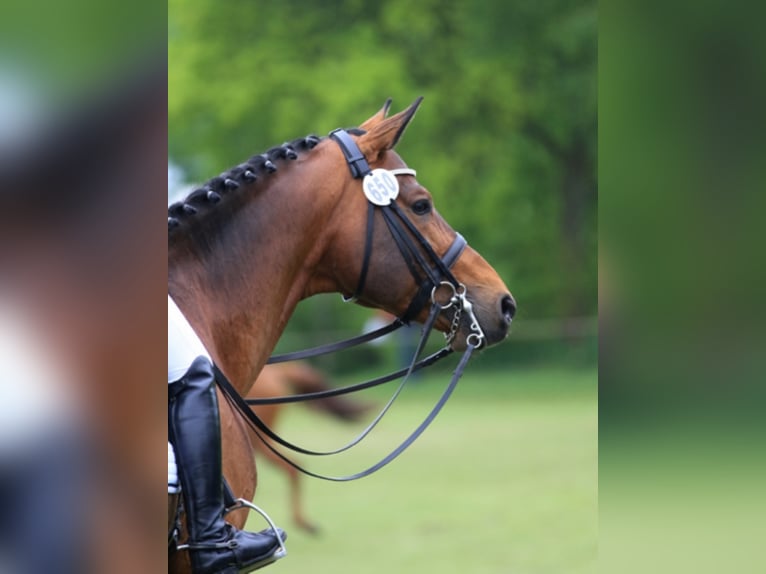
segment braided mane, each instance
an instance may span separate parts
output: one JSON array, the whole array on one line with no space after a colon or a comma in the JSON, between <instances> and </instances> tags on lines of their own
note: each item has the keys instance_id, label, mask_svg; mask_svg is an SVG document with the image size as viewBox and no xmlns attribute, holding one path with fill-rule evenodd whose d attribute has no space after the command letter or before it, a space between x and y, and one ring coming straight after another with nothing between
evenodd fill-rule
<instances>
[{"instance_id":1,"label":"braided mane","mask_svg":"<svg viewBox=\"0 0 766 574\"><path fill-rule=\"evenodd\" d=\"M211 179L190 193L182 200L171 204L168 208L168 228L170 233L188 219L203 210L214 206L223 200L229 194L242 186L253 183L264 176L277 171L280 160L292 160L297 159L299 153L313 149L321 140L318 136L310 135L270 149L264 153L256 155L246 161Z\"/></svg>"},{"instance_id":2,"label":"braided mane","mask_svg":"<svg viewBox=\"0 0 766 574\"><path fill-rule=\"evenodd\" d=\"M297 159L300 153L308 152L324 139L312 134L271 148L267 151L253 156L248 160L213 178L191 192L182 200L168 206L168 230L170 234L202 211L206 211L225 200L230 195L241 187L251 184L277 171L282 162ZM347 130L354 135L361 135L365 131L355 128Z\"/></svg>"}]
</instances>

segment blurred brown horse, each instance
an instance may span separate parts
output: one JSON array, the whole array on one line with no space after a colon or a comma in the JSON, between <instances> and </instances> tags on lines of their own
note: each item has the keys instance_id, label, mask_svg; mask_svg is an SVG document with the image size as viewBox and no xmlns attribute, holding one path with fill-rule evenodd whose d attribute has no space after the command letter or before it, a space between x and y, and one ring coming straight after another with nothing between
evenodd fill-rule
<instances>
[{"instance_id":1,"label":"blurred brown horse","mask_svg":"<svg viewBox=\"0 0 766 574\"><path fill-rule=\"evenodd\" d=\"M55 118L47 118L44 131L22 133L0 155L0 298L9 301L39 334L40 355L54 357L61 368L61 392L79 403L75 415L84 430L78 456L59 450L81 475L75 493L67 489L62 470L53 466L56 457L48 457L51 468L37 472L37 479L50 478L51 484L34 492L34 501L45 501L47 497L72 503L63 515L59 505L22 505L27 520L11 520L17 532L23 523L34 525L31 561L53 553L63 538L68 545L80 547L87 566L75 567L60 559L53 569L19 565L17 571L96 572L125 573L156 572L167 559L160 541L164 494L158 487L166 471L162 453L166 424L166 388L161 379L166 362L164 305L166 268L164 225L156 218L165 197L167 170L167 78L162 51L129 72L115 64L113 81L83 97L88 100ZM61 433L52 428L45 444L60 448ZM44 429L48 422L41 411L33 423ZM62 529L58 544L48 538L55 527ZM26 391L23 379L17 382L20 393Z\"/></svg>"},{"instance_id":2,"label":"blurred brown horse","mask_svg":"<svg viewBox=\"0 0 766 574\"><path fill-rule=\"evenodd\" d=\"M296 394L323 391L332 388L327 379L320 371L305 363L283 363L265 366L246 398L273 398ZM265 446L260 438L251 430L251 441L256 460L266 460L285 473L289 481L290 504L293 520L296 526L309 533L314 534L318 533L318 528L305 517L302 504L301 473ZM326 414L339 421L356 422L373 406L348 397L338 396L309 401L305 404L320 413ZM269 428L276 429L281 416L287 404L273 404L250 407ZM274 448L280 448L270 438L262 437Z\"/></svg>"},{"instance_id":3,"label":"blurred brown horse","mask_svg":"<svg viewBox=\"0 0 766 574\"><path fill-rule=\"evenodd\" d=\"M308 136L262 154L212 180L169 209L168 291L211 353L212 357L242 396L249 392L300 299L324 292L355 293L363 266L368 208L361 181L353 176L337 141ZM374 210L377 225L370 239L371 251L365 287L357 302L402 316L420 289L383 220L380 210ZM490 265L470 247L465 247L451 271L464 286L487 346L504 340L516 306L506 286ZM387 118L388 104L350 135L372 168L406 169L405 161L393 150L420 104L420 99L404 111ZM248 430L243 420L220 395L224 473L236 497L252 499L257 481ZM451 247L457 235L433 208L431 195L412 174L398 176L400 190L395 203L439 256ZM473 331L466 312L454 322L452 311L440 314L435 325L441 332L454 332L453 348L462 350ZM170 562L171 572L189 572L185 552L173 552ZM243 527L248 514L240 509L227 517L236 527ZM429 310L424 307L415 318L424 322Z\"/></svg>"}]
</instances>

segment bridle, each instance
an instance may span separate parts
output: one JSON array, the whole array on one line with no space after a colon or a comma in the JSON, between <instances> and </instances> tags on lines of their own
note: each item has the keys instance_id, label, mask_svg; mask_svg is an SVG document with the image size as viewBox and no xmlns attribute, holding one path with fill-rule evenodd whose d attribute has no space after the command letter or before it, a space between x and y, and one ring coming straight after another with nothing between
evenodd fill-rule
<instances>
[{"instance_id":1,"label":"bridle","mask_svg":"<svg viewBox=\"0 0 766 574\"><path fill-rule=\"evenodd\" d=\"M472 310L472 306L466 295L466 287L455 278L451 269L468 244L459 232L443 256L439 257L429 243L394 201L398 192L398 183L394 180L396 187L394 192L391 187L382 189L379 198L367 193L365 178L375 175L358 146L346 130L337 129L330 133L330 138L337 142L346 160L353 178L363 180L363 188L368 199L365 245L360 273L355 290L351 296L342 296L344 302L356 302L363 293L371 260L376 210L380 211L393 239L418 287L417 291L404 313L388 325L364 335L302 351L273 356L268 360L267 364L298 360L339 351L382 337L410 323L421 311L429 301L434 305L437 291L444 289L448 291L439 298L443 302L441 309L455 308L450 331L444 335L450 345L459 328L462 313L465 309L471 319L469 341L478 349L485 341L484 334ZM377 172L387 172L376 182L378 186L390 184L396 176L416 176L416 171L409 168L397 168L390 170L373 170ZM434 263L433 268L424 257L423 252Z\"/></svg>"},{"instance_id":2,"label":"bridle","mask_svg":"<svg viewBox=\"0 0 766 574\"><path fill-rule=\"evenodd\" d=\"M341 482L358 479L373 473L397 458L430 424L450 397L474 351L486 343L486 339L468 298L466 287L455 278L451 269L468 244L458 232L444 255L440 257L395 202L399 190L397 176L416 176L415 170L405 168L372 170L356 143L346 130L338 129L329 134L343 152L353 178L362 180L362 187L368 201L366 237L361 269L355 292L343 300L348 302L355 301L363 294L371 258L375 217L375 211L379 210L418 288L405 313L384 327L354 338L309 349L271 357L267 362L271 364L322 355L353 347L383 336L408 324L430 303L431 307L423 327L421 338L409 367L373 380L327 391L264 399L243 399L219 369L215 367L216 378L230 404L246 418L260 440L276 455L298 470L312 477ZM307 470L285 456L264 439L261 433L280 445L298 453L317 456L326 456L343 452L360 443L386 414L414 372L435 363L452 353L451 344L458 332L463 314L468 318L470 332L466 339L466 349L448 385L437 403L424 420L400 445L375 465L355 474L339 477L321 475ZM391 398L371 423L351 442L340 448L329 451L314 451L292 444L276 434L257 417L248 405L279 404L324 398L350 393L392 381L403 376L402 380ZM440 351L418 361L440 312L453 308L450 331L445 334L447 344Z\"/></svg>"},{"instance_id":3,"label":"bridle","mask_svg":"<svg viewBox=\"0 0 766 574\"><path fill-rule=\"evenodd\" d=\"M353 178L363 180L363 189L368 200L366 241L361 271L354 294L344 301L355 301L362 295L371 257L375 210L379 210L410 272L419 288L404 314L398 319L406 325L418 315L429 299L435 305L436 291L443 286L451 289L451 294L440 310L455 306L454 318L451 331L447 335L449 344L459 329L460 315L464 309L468 311L472 321L470 337L475 337L474 346L479 347L484 343L485 337L473 313L471 304L466 297L466 287L455 278L451 269L468 244L458 232L443 257L438 256L428 241L398 206L395 200L398 194L398 183L395 176L416 176L415 170L408 168L400 168L389 170L372 170L363 154L349 133L343 129L337 129L330 133L330 138L337 142L345 158ZM434 267L424 258L421 249L430 260ZM421 277L421 270L425 276Z\"/></svg>"},{"instance_id":4,"label":"bridle","mask_svg":"<svg viewBox=\"0 0 766 574\"><path fill-rule=\"evenodd\" d=\"M363 188L368 199L367 221L365 247L360 274L353 296L343 298L345 302L355 301L360 297L363 291L371 258L373 236L376 211L380 211L399 250L411 274L420 288L401 319L405 323L409 322L423 307L431 290L445 280L457 288L459 284L450 269L462 253L467 244L464 238L458 233L443 258L438 257L428 242L398 207L395 201L398 190L398 182L390 180L390 176L416 176L415 170L408 168L402 168L387 170L375 170L384 174L373 174L365 158L352 138L345 130L339 129L331 132L330 137L337 142L345 157L353 177L363 181ZM403 227L403 223L426 254L436 265L432 269ZM367 177L371 180L377 178L374 191L369 191ZM425 272L425 277L421 277L421 270Z\"/></svg>"}]
</instances>

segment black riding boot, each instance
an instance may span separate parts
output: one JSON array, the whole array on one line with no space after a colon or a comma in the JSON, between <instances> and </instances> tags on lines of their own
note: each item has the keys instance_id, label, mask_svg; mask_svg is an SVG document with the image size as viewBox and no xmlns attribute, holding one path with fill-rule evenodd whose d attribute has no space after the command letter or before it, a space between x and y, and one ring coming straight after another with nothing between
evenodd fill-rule
<instances>
[{"instance_id":1,"label":"black riding boot","mask_svg":"<svg viewBox=\"0 0 766 574\"><path fill-rule=\"evenodd\" d=\"M280 548L278 539L272 530L255 533L240 531L223 520L224 507L219 415L212 365L205 357L198 357L180 380L169 386L169 434L176 453L189 534L189 551L194 574L239 574L251 571L274 561L276 551ZM286 535L280 531L283 540Z\"/></svg>"}]
</instances>

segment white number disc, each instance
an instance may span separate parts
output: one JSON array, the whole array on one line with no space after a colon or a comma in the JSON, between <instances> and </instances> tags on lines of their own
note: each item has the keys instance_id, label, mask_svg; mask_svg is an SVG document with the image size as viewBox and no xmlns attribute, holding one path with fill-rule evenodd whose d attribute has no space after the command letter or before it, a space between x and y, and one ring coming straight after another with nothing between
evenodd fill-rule
<instances>
[{"instance_id":1,"label":"white number disc","mask_svg":"<svg viewBox=\"0 0 766 574\"><path fill-rule=\"evenodd\" d=\"M370 202L376 205L383 206L388 205L397 198L399 190L399 185L396 176L386 169L379 168L366 175L363 181L363 188L365 195Z\"/></svg>"}]
</instances>

